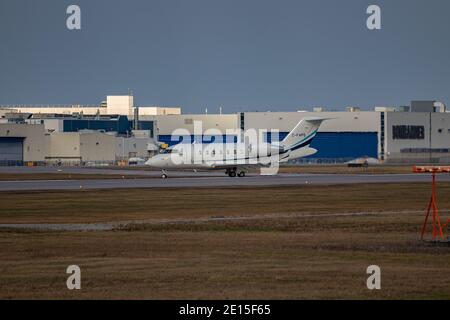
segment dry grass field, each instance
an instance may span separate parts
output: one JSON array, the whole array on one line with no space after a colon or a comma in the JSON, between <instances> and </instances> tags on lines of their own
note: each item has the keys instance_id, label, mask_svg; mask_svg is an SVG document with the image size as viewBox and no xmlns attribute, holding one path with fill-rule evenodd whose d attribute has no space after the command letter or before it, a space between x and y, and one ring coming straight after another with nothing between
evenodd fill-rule
<instances>
[{"instance_id":1,"label":"dry grass field","mask_svg":"<svg viewBox=\"0 0 450 320\"><path fill-rule=\"evenodd\" d=\"M399 184L371 185L278 187L266 188L176 189L161 190L153 189L57 192L0 192L0 223L64 223L145 220L116 231L69 232L0 230L0 299L34 298L69 299L98 298L119 299L326 299L450 299L450 246L418 242L418 234L429 192L429 184ZM72 263L82 268L82 290L67 291L65 268ZM366 267L373 264L380 265L382 272L382 290L372 292L366 288ZM441 183L439 187L439 206L443 209L450 209L450 184ZM201 220L209 217L235 217L235 220ZM192 221L161 223L160 219L182 219ZM238 219L243 216L253 219ZM360 212L364 214L345 215Z\"/></svg>"},{"instance_id":2,"label":"dry grass field","mask_svg":"<svg viewBox=\"0 0 450 320\"><path fill-rule=\"evenodd\" d=\"M50 191L6 191L0 193L0 223L85 223L134 220L238 216L311 212L320 213L351 211L421 210L425 208L430 195L430 184L411 183L409 184L375 184L315 186L288 186L255 188L251 187L229 188L134 189ZM438 199L442 208L450 208L450 183L439 183L438 192Z\"/></svg>"}]
</instances>

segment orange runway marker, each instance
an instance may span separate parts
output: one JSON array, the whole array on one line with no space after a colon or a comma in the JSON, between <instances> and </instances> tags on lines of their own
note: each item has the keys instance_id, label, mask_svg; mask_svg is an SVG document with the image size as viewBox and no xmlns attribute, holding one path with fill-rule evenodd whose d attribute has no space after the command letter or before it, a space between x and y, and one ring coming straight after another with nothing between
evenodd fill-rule
<instances>
[{"instance_id":1,"label":"orange runway marker","mask_svg":"<svg viewBox=\"0 0 450 320\"><path fill-rule=\"evenodd\" d=\"M430 201L427 208L427 211L422 229L421 236L421 240L423 240L425 234L428 221L431 213L432 221L432 238L434 241L438 235L443 241L444 239L443 229L445 229L449 223L450 219L448 219L446 223L442 225L440 221L439 212L437 205L436 184L436 173L450 173L450 166L413 166L413 173L432 173L432 193Z\"/></svg>"}]
</instances>

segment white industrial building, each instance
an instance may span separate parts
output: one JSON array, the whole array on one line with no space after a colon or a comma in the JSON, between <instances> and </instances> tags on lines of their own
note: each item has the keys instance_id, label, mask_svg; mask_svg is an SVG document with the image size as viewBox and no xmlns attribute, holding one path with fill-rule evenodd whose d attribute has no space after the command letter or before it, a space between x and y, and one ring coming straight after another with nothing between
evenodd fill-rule
<instances>
[{"instance_id":1,"label":"white industrial building","mask_svg":"<svg viewBox=\"0 0 450 320\"><path fill-rule=\"evenodd\" d=\"M116 145L115 152L115 156L116 160L128 160L132 158L147 159L152 156L159 152L158 147L156 141L148 136L146 132L138 131L133 131L134 135L130 137L116 137L115 141Z\"/></svg>"},{"instance_id":2,"label":"white industrial building","mask_svg":"<svg viewBox=\"0 0 450 320\"><path fill-rule=\"evenodd\" d=\"M29 164L38 165L47 164L70 165L112 165L135 157L147 159L158 151L155 140L140 132L128 137L118 136L112 132L107 133L98 131L84 130L77 132L48 132L43 124L11 123L0 123L0 165L20 165Z\"/></svg>"},{"instance_id":3,"label":"white industrial building","mask_svg":"<svg viewBox=\"0 0 450 320\"><path fill-rule=\"evenodd\" d=\"M48 136L43 125L33 125L9 123L0 123L0 164L7 165L14 165L29 161L44 162L48 152Z\"/></svg>"},{"instance_id":4,"label":"white industrial building","mask_svg":"<svg viewBox=\"0 0 450 320\"><path fill-rule=\"evenodd\" d=\"M52 114L71 115L75 114L90 115L120 115L133 116L136 108L139 108L139 114L144 115L160 115L181 114L181 107L142 106L134 106L134 95L124 95L112 96L107 96L106 100L98 105L82 105L78 104L70 105L0 105L0 117L9 112L39 114Z\"/></svg>"},{"instance_id":5,"label":"white industrial building","mask_svg":"<svg viewBox=\"0 0 450 320\"><path fill-rule=\"evenodd\" d=\"M438 112L434 113L414 112L390 112L384 114L384 143L380 143L380 156L387 160L399 162L421 162L450 163L450 113L446 113Z\"/></svg>"},{"instance_id":6,"label":"white industrial building","mask_svg":"<svg viewBox=\"0 0 450 320\"><path fill-rule=\"evenodd\" d=\"M135 112L132 96L123 97L106 100L111 113L124 113L118 116L97 115L93 116L20 114L6 113L0 123L0 164L10 164L28 162L48 163L95 162L112 163L133 158L146 159L158 151L158 143L173 145L182 140L186 142L201 141L208 143L220 139L224 142L233 142L237 140L238 130L256 129L265 131L264 140L271 141L275 138L267 131L278 130L280 140L304 117L316 116L331 119L323 123L311 146L318 150L317 154L301 160L306 162L327 163L342 163L361 157L377 158L380 162L393 163L450 163L450 115L442 103L431 101L414 101L408 107L376 107L374 111L362 111L358 108L351 107L342 112L328 112L323 108L316 108L311 112L245 112L234 114L181 114L181 109L175 114L159 114L156 110L147 115ZM200 124L200 133L194 130Z\"/></svg>"},{"instance_id":7,"label":"white industrial building","mask_svg":"<svg viewBox=\"0 0 450 320\"><path fill-rule=\"evenodd\" d=\"M115 143L116 137L113 135L97 132L86 132L64 133L56 132L48 135L49 152L45 158L47 163L68 164L93 163L108 163L113 164L115 161L116 152Z\"/></svg>"},{"instance_id":8,"label":"white industrial building","mask_svg":"<svg viewBox=\"0 0 450 320\"><path fill-rule=\"evenodd\" d=\"M219 129L223 134L222 141L233 141L234 137L227 137L226 129L240 129L244 131L250 128L260 130L278 130L280 140L304 117L321 117L331 119L323 123L311 146L318 150L318 153L304 160L310 162L322 162L337 163L349 161L356 158L365 157L375 158L383 162L434 163L450 163L450 113L446 112L445 105L439 102L429 101L413 101L411 106L398 108L392 107L376 107L374 111L362 111L358 108L352 107L343 112L327 112L322 108L315 108L315 112L246 112L230 115L175 115L164 117L155 117L156 123L158 140L170 145L179 142L181 137L173 136L173 130L183 128L190 132L192 141L196 140L194 129L194 121L202 121L202 130ZM207 132L203 138L203 142L210 142L218 137L210 137ZM266 140L271 140L271 135L267 134ZM189 137L183 137L183 141L189 141Z\"/></svg>"}]
</instances>

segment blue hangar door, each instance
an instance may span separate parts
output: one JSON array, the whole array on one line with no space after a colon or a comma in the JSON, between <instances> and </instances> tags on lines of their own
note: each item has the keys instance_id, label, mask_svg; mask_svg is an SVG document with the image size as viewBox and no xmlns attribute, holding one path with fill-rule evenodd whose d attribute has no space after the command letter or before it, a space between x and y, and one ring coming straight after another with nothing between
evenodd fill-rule
<instances>
[{"instance_id":1,"label":"blue hangar door","mask_svg":"<svg viewBox=\"0 0 450 320\"><path fill-rule=\"evenodd\" d=\"M5 137L0 137L0 162L19 162L23 161L23 138Z\"/></svg>"}]
</instances>

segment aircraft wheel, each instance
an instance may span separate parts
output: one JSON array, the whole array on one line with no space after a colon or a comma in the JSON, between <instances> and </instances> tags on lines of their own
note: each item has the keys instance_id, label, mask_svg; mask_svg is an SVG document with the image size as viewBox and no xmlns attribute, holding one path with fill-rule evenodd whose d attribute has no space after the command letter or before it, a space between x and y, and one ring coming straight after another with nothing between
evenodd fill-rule
<instances>
[{"instance_id":1,"label":"aircraft wheel","mask_svg":"<svg viewBox=\"0 0 450 320\"><path fill-rule=\"evenodd\" d=\"M243 171L239 172L238 177L245 177L245 173L246 172Z\"/></svg>"},{"instance_id":2,"label":"aircraft wheel","mask_svg":"<svg viewBox=\"0 0 450 320\"><path fill-rule=\"evenodd\" d=\"M163 174L162 173L161 178L164 179L168 178L167 174Z\"/></svg>"},{"instance_id":3,"label":"aircraft wheel","mask_svg":"<svg viewBox=\"0 0 450 320\"><path fill-rule=\"evenodd\" d=\"M230 171L229 173L229 177L236 177L236 172L234 171Z\"/></svg>"}]
</instances>

